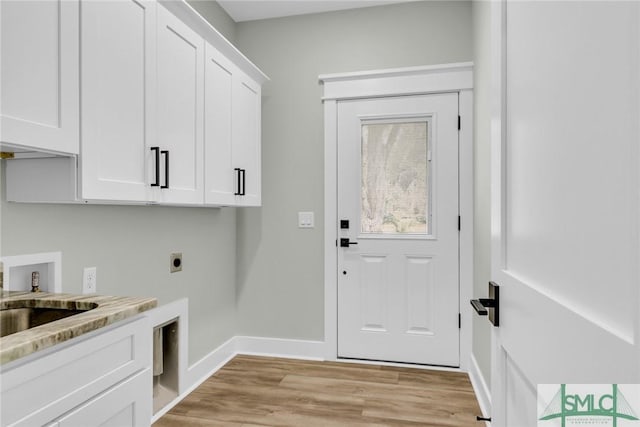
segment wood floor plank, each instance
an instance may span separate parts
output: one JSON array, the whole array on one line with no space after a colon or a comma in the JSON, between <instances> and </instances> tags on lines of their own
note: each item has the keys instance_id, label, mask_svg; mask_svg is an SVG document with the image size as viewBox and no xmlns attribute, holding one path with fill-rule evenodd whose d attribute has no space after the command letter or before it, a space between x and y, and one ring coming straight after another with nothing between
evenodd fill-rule
<instances>
[{"instance_id":1,"label":"wood floor plank","mask_svg":"<svg viewBox=\"0 0 640 427\"><path fill-rule=\"evenodd\" d=\"M386 399L421 403L463 406L477 404L471 387L454 390L447 388L439 388L423 386L394 385L391 389L388 385L354 380L336 380L328 378L309 377L294 375L287 375L280 384L281 387L292 388L302 392L311 393L319 389L327 391L334 394L356 396L366 398L382 397Z\"/></svg>"},{"instance_id":2,"label":"wood floor plank","mask_svg":"<svg viewBox=\"0 0 640 427\"><path fill-rule=\"evenodd\" d=\"M214 426L223 427L244 427L248 425L240 423L231 423L217 422L207 419L191 417L169 413L165 415L152 426L157 427L171 427L175 426L186 427L210 427Z\"/></svg>"},{"instance_id":3,"label":"wood floor plank","mask_svg":"<svg viewBox=\"0 0 640 427\"><path fill-rule=\"evenodd\" d=\"M376 417L383 417L394 420L411 421L421 423L427 423L437 419L439 425L443 427L448 426L471 425L476 421L476 415L479 414L468 407L458 407L458 405L446 404L440 400L434 405L427 405L417 402L402 401L398 399L391 400L377 398L379 399L367 399L363 412L363 416Z\"/></svg>"},{"instance_id":4,"label":"wood floor plank","mask_svg":"<svg viewBox=\"0 0 640 427\"><path fill-rule=\"evenodd\" d=\"M239 355L231 361L227 372L220 372L221 375L227 375L231 376L239 370L245 372L247 367L251 367L256 374L270 374L275 375L279 373L295 373L301 375L341 379L359 379L365 381L388 383L397 383L400 371L382 370L380 365L368 365L352 363L332 362L323 362L320 364L316 361L311 361L265 357L264 360L257 362L248 356Z\"/></svg>"},{"instance_id":5,"label":"wood floor plank","mask_svg":"<svg viewBox=\"0 0 640 427\"><path fill-rule=\"evenodd\" d=\"M168 413L155 423L153 427L202 427L206 426L237 427L299 427L366 427L478 427L475 417L480 411L467 375L462 373L350 363L309 361L238 355L208 379Z\"/></svg>"}]
</instances>

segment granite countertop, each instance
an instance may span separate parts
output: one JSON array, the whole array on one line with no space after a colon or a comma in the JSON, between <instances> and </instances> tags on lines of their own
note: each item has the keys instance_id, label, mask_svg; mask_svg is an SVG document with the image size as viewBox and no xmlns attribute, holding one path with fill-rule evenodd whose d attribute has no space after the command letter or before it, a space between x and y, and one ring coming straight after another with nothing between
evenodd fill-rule
<instances>
[{"instance_id":1,"label":"granite countertop","mask_svg":"<svg viewBox=\"0 0 640 427\"><path fill-rule=\"evenodd\" d=\"M80 295L42 292L34 293L23 291L0 291L0 309L22 308L26 307L61 308L75 310L90 310L2 337L0 341L0 365L11 362L40 350L48 348L65 341L133 316L157 306L157 299L149 297L124 297L93 295Z\"/></svg>"}]
</instances>

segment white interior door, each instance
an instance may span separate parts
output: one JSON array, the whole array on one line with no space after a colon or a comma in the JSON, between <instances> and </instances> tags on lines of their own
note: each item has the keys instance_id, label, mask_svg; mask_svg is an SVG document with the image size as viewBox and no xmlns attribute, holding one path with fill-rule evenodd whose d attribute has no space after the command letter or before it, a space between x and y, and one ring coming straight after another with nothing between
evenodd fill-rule
<instances>
[{"instance_id":1,"label":"white interior door","mask_svg":"<svg viewBox=\"0 0 640 427\"><path fill-rule=\"evenodd\" d=\"M623 384L640 382L639 333L639 262L638 153L640 106L639 30L640 4L635 2L497 2L492 5L495 85L495 102L492 156L492 279L500 285L500 326L493 331L492 409L493 427L567 426L570 418L540 420L551 402L557 411L573 409L563 401L536 401L538 384ZM628 402L638 411L638 401Z\"/></svg>"},{"instance_id":2,"label":"white interior door","mask_svg":"<svg viewBox=\"0 0 640 427\"><path fill-rule=\"evenodd\" d=\"M338 217L341 222L338 226L338 357L455 366L459 366L459 332L458 127L458 93L343 101L338 102ZM343 239L350 241L346 248L339 245Z\"/></svg>"}]
</instances>

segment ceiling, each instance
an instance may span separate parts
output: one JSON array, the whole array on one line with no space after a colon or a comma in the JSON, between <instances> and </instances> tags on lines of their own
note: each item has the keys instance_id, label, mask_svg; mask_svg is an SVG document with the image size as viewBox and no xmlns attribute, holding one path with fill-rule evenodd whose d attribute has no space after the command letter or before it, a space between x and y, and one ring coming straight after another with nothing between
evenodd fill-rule
<instances>
[{"instance_id":1,"label":"ceiling","mask_svg":"<svg viewBox=\"0 0 640 427\"><path fill-rule=\"evenodd\" d=\"M218 2L231 17L234 21L239 22L281 17L325 12L359 8L398 3L402 3L415 0L299 0L218 0Z\"/></svg>"}]
</instances>

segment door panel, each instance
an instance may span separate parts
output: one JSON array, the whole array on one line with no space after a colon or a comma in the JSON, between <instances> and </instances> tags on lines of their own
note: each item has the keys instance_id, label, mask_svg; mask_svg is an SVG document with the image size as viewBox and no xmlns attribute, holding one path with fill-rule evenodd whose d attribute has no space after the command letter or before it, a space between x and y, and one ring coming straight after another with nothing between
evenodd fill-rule
<instances>
[{"instance_id":1,"label":"door panel","mask_svg":"<svg viewBox=\"0 0 640 427\"><path fill-rule=\"evenodd\" d=\"M506 406L511 409L507 413L506 425L516 427L525 425L522 420L534 420L537 418L536 413L536 400L537 394L536 385L531 383L524 374L520 371L511 358L505 357L505 393L507 401ZM535 424L530 425L535 426Z\"/></svg>"},{"instance_id":2,"label":"door panel","mask_svg":"<svg viewBox=\"0 0 640 427\"><path fill-rule=\"evenodd\" d=\"M155 72L155 31L156 7L154 2L136 1L131 0L117 2L83 1L81 5L81 54L82 153L80 157L82 173L82 199L147 201L151 195L146 167L154 160L149 148L155 141Z\"/></svg>"},{"instance_id":3,"label":"door panel","mask_svg":"<svg viewBox=\"0 0 640 427\"><path fill-rule=\"evenodd\" d=\"M259 206L261 202L261 120L260 116L261 106L261 87L251 80L242 72L238 71L234 76L233 97L233 144L232 148L233 168L243 169L241 189L236 188L237 192L245 193L236 198L236 203L241 206Z\"/></svg>"},{"instance_id":4,"label":"door panel","mask_svg":"<svg viewBox=\"0 0 640 427\"><path fill-rule=\"evenodd\" d=\"M2 55L1 108L2 133L0 141L20 146L36 147L45 150L75 154L79 153L79 72L78 1L15 1L1 2Z\"/></svg>"},{"instance_id":5,"label":"door panel","mask_svg":"<svg viewBox=\"0 0 640 427\"><path fill-rule=\"evenodd\" d=\"M204 141L205 169L205 204L233 204L235 199L232 160L232 103L233 75L236 67L214 48L206 43L205 80L205 113L204 117L205 127Z\"/></svg>"},{"instance_id":6,"label":"door panel","mask_svg":"<svg viewBox=\"0 0 640 427\"><path fill-rule=\"evenodd\" d=\"M202 204L204 199L203 121L204 99L204 41L200 36L164 8L158 7L158 101L159 127L158 137L160 149L169 151L169 172L164 171L161 175L169 179L169 188L160 191L160 201L167 203L190 204ZM166 186L165 178L160 181Z\"/></svg>"},{"instance_id":7,"label":"door panel","mask_svg":"<svg viewBox=\"0 0 640 427\"><path fill-rule=\"evenodd\" d=\"M362 275L363 279L359 284L360 294L359 298L362 302L362 315L361 330L366 331L370 331L387 332L389 328L386 306L386 302L388 298L388 260L386 256L373 256L363 255L361 258Z\"/></svg>"},{"instance_id":8,"label":"door panel","mask_svg":"<svg viewBox=\"0 0 640 427\"><path fill-rule=\"evenodd\" d=\"M494 126L492 168L492 277L500 286L500 327L494 330L492 394L494 426L537 426L536 393L537 384L640 383L640 369L638 345L638 217L638 156L640 92L629 88L638 86L639 65L640 7L636 2L495 2L494 6L494 35L506 34L506 43L495 37L496 48L505 47L494 68L500 73L495 84L504 97L494 113ZM602 52L602 57L593 62L593 51Z\"/></svg>"},{"instance_id":9,"label":"door panel","mask_svg":"<svg viewBox=\"0 0 640 427\"><path fill-rule=\"evenodd\" d=\"M457 132L458 94L433 95L338 102L338 218L349 221L349 228L339 230L339 239L348 239L352 245L338 248L338 356L345 357L454 366L459 366L458 289L458 145Z\"/></svg>"},{"instance_id":10,"label":"door panel","mask_svg":"<svg viewBox=\"0 0 640 427\"><path fill-rule=\"evenodd\" d=\"M407 333L422 334L433 334L433 322L432 315L435 310L434 303L434 263L432 257L424 256L420 257L416 256L406 256L405 260L406 280L405 284L406 288L405 293L407 296L405 302L406 306L405 311L407 314Z\"/></svg>"}]
</instances>

